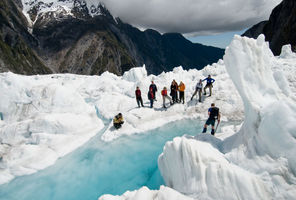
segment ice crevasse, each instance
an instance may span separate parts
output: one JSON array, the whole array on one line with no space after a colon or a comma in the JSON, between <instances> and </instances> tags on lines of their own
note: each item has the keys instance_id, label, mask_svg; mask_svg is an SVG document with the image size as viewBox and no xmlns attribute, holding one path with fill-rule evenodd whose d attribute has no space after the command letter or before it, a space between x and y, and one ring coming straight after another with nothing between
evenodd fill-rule
<instances>
[{"instance_id":1,"label":"ice crevasse","mask_svg":"<svg viewBox=\"0 0 296 200\"><path fill-rule=\"evenodd\" d=\"M245 112L245 120L240 130L235 134L223 139L216 138L209 135L199 135L195 137L177 137L173 141L167 142L162 153L159 157L158 164L167 187L162 186L159 191L151 191L144 187L137 191L127 192L121 196L104 195L98 199L102 200L117 199L123 200L128 199L142 199L143 192L147 194L145 199L162 199L157 195L164 193L177 194L165 199L185 199L189 198L198 199L295 199L296 193L296 122L296 114L295 93L289 89L289 83L283 75L283 69L273 70L280 65L285 66L273 56L262 34L256 40L244 37L236 36L226 50L224 61L228 72L242 98ZM285 57L289 54L294 54L285 50ZM173 188L164 191L168 187Z\"/></svg>"}]
</instances>

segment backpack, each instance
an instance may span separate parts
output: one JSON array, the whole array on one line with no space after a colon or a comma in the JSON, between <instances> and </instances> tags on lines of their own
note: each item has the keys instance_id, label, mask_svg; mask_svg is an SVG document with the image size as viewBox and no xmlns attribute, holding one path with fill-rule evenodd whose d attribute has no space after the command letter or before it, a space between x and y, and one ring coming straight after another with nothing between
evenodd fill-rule
<instances>
[{"instance_id":1,"label":"backpack","mask_svg":"<svg viewBox=\"0 0 296 200\"><path fill-rule=\"evenodd\" d=\"M211 107L210 116L209 118L212 119L217 119L218 117L219 112L219 108L215 107L213 107L212 109Z\"/></svg>"}]
</instances>

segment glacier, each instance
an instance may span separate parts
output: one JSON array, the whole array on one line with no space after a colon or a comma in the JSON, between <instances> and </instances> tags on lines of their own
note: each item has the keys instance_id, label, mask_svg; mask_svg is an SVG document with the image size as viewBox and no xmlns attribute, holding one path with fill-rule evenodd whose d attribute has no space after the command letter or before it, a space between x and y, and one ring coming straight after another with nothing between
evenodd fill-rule
<instances>
[{"instance_id":1,"label":"glacier","mask_svg":"<svg viewBox=\"0 0 296 200\"><path fill-rule=\"evenodd\" d=\"M162 152L162 148L166 141L172 140L175 136L181 136L186 133L188 135L194 135L196 131L202 128L202 123L195 120L180 120L141 134L126 137L122 137L112 142L106 143L99 138L108 126L107 126L88 142L80 148L59 160L53 166L29 176L24 176L16 178L7 184L0 185L0 199L10 200L11 199L33 200L44 199L42 200L61 199L81 200L94 199L105 193L120 194L128 190L133 190L145 185L147 187L151 189L159 189L159 186L164 184L163 180L158 169L157 162L158 155Z\"/></svg>"},{"instance_id":2,"label":"glacier","mask_svg":"<svg viewBox=\"0 0 296 200\"><path fill-rule=\"evenodd\" d=\"M223 59L227 70L237 89L243 101L245 116L243 124L237 132L221 138L215 138L208 135L198 135L192 138L184 137L176 137L173 141L167 142L158 161L161 173L167 186L175 190L166 192L172 195L170 199L185 199L189 197L195 199L295 199L296 193L295 165L296 139L295 74L295 54L289 51L290 46L284 46L281 56L274 57L268 46L263 35L260 35L257 40L236 36L227 48ZM118 196L103 195L99 200L126 199L140 199L136 194L146 192L146 199L162 199L156 190L152 196L150 191L142 187L140 190ZM174 192L180 192L187 197L173 196Z\"/></svg>"},{"instance_id":3,"label":"glacier","mask_svg":"<svg viewBox=\"0 0 296 200\"><path fill-rule=\"evenodd\" d=\"M295 104L296 98L295 55L289 46L284 46L280 56L274 57L262 35L257 40L236 36L227 48L223 60L206 67L202 70L183 70L181 66L157 76L147 74L145 66L132 69L120 77L107 72L99 76L84 76L69 74L63 74L24 76L8 73L0 73L0 110L4 118L0 122L0 184L0 198L13 197L13 191L21 187L25 180L38 183L38 177L44 177L50 174L48 183L54 183L50 177L56 177L61 184L68 179L72 182L80 182L70 173L79 175L84 180L83 173L89 173L87 169L82 170L81 174L77 173L80 156L96 158L101 153L93 151L93 145L107 146L132 144L133 138L145 138L154 131L159 132L163 128L175 123L181 126L167 131L165 135L173 133L166 144L159 144L156 136L155 142L164 147L158 159L159 174L152 177L151 182L144 181L140 184L136 184L139 179L128 178L133 186L117 183L121 189L103 190L98 189L97 184L103 187L96 175L92 176L93 183L92 192L97 189L97 196L90 196L101 200L124 199L280 199L292 199L296 196L295 159L295 128L296 111ZM162 108L161 90L164 86L168 87L173 79L184 82L186 86L185 95L186 103L170 106L166 109ZM208 134L200 134L202 125L207 118L207 110L212 102L216 103L222 114L221 125L215 137ZM200 104L197 99L189 101L198 80L210 74L215 80L212 97L204 96ZM154 108L150 110L147 92L152 79L158 87ZM112 128L112 118L119 112L123 113L125 124L119 131ZM154 157L153 165L144 162L140 165L129 164L134 170L135 176L148 166L157 167L157 153L153 153ZM137 108L134 91L137 85L141 88L145 108ZM72 198L90 195L84 186L76 186ZM109 159L101 169L112 176L112 170ZM88 165L93 172L99 164L91 159L84 167ZM44 194L54 194L58 184L52 184ZM62 163L70 164L63 170L67 176L60 176L55 173L64 168ZM26 186L34 191L44 191L35 184ZM104 157L109 158L111 153L122 152L114 148ZM66 199L68 194L56 192L62 195L58 199ZM89 154L80 153L89 148ZM19 190L19 195L23 194L23 190ZM147 152L153 149L146 147Z\"/></svg>"}]
</instances>

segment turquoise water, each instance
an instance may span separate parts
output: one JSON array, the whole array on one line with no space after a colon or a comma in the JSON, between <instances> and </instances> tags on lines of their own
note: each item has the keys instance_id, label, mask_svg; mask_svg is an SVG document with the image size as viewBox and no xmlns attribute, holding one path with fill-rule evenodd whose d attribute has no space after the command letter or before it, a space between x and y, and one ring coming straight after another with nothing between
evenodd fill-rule
<instances>
[{"instance_id":1,"label":"turquoise water","mask_svg":"<svg viewBox=\"0 0 296 200\"><path fill-rule=\"evenodd\" d=\"M159 155L162 151L164 144L174 138L185 134L194 135L201 132L203 123L196 120L183 120L168 124L160 128L137 135L123 137L109 143L102 142L100 139L102 132L90 140L87 144L59 160L52 166L35 174L16 178L8 184L0 185L0 199L5 200L95 200L103 194L108 194L119 195L128 190L136 190L143 186L147 186L151 189L157 189L164 183L157 166L157 160Z\"/></svg>"}]
</instances>

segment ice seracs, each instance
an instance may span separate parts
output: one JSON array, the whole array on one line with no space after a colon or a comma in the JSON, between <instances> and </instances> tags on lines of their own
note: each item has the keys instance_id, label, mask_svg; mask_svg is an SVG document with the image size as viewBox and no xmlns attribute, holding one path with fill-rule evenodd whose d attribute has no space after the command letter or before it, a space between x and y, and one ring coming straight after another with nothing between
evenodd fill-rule
<instances>
[{"instance_id":1,"label":"ice seracs","mask_svg":"<svg viewBox=\"0 0 296 200\"><path fill-rule=\"evenodd\" d=\"M4 119L0 125L0 153L1 157L0 164L0 183L6 182L17 176L34 173L39 170L54 164L57 159L72 151L86 142L103 128L103 122L97 117L95 107L87 104L82 96L77 91L77 85L71 83L75 76L70 77L66 76L60 77L52 75L44 76L22 76L9 73L4 73L0 75L1 90L0 109L3 114Z\"/></svg>"},{"instance_id":2,"label":"ice seracs","mask_svg":"<svg viewBox=\"0 0 296 200\"><path fill-rule=\"evenodd\" d=\"M150 190L146 187L143 187L136 191L128 191L126 192L121 196L104 195L97 200L140 200L138 199L145 200L150 200L154 199L163 200L193 200L193 198L189 197L186 196L168 187L162 186L161 186L159 190Z\"/></svg>"},{"instance_id":3,"label":"ice seracs","mask_svg":"<svg viewBox=\"0 0 296 200\"><path fill-rule=\"evenodd\" d=\"M1 167L0 171L1 183L9 181L14 177L35 172L53 164L59 158L83 144L103 128L102 119L107 123L107 130L100 136L103 141L110 142L120 137L135 134L141 134L147 131L164 125L170 122L187 118L206 119L208 105L213 101L220 106L223 113L223 121L236 119L241 120L243 116L242 102L230 79L229 79L222 61L218 63L207 67L202 71L194 70L185 71L180 67L175 68L172 72L163 73L158 76L148 75L144 66L132 69L125 73L122 77L106 72L99 76L83 76L67 74L36 76L23 76L10 73L4 73L0 75L1 88L0 111L4 116L4 121L1 121L0 138L1 142L0 147L2 158L0 162ZM182 81L186 84L185 97L186 104L176 104L164 111L160 91L164 86L168 87L174 78L178 83ZM204 98L202 104L196 99L189 101L198 80L211 73L215 78L217 83L213 90L214 95L210 98ZM152 79L160 90L156 93L157 100L151 110L148 105L147 92ZM125 125L119 130L112 129L112 118L120 112L124 115ZM141 89L145 108L138 108L135 96L135 90L138 85ZM48 156L47 160L43 160L45 151Z\"/></svg>"},{"instance_id":4,"label":"ice seracs","mask_svg":"<svg viewBox=\"0 0 296 200\"><path fill-rule=\"evenodd\" d=\"M216 138L209 135L199 135L193 138L189 137L176 138L165 145L163 152L159 158L159 167L167 186L195 199L294 199L296 195L296 180L295 176L296 164L295 156L296 150L296 123L295 89L290 71L295 74L296 64L291 59L295 54L288 51L286 56L274 57L264 39L262 34L257 40L236 36L227 49L224 58L226 68L239 93L242 98L245 112L244 122L237 133L232 130L227 133ZM166 192L173 194L172 190ZM280 71L280 77L276 75ZM108 199L114 199L110 195ZM155 197L148 197L152 200ZM146 191L147 194L152 191Z\"/></svg>"}]
</instances>

